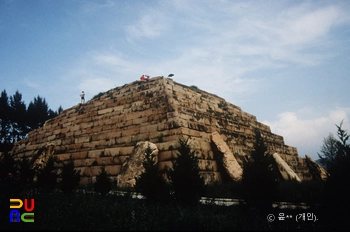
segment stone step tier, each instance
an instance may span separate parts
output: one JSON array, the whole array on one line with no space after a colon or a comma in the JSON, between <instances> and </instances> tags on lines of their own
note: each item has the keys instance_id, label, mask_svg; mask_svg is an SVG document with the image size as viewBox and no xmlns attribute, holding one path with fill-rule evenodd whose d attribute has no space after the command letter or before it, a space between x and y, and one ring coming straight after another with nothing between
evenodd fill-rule
<instances>
[{"instance_id":1,"label":"stone step tier","mask_svg":"<svg viewBox=\"0 0 350 232\"><path fill-rule=\"evenodd\" d=\"M178 140L180 136L188 136L198 158L201 172L207 183L222 180L222 173L214 151L210 135L214 132L219 133L238 161L250 154L254 143L254 129L258 128L264 137L270 153L277 153L284 157L294 157L296 161L300 159L296 148L285 144L282 136L272 133L269 126L257 121L256 117L243 111L239 107L227 102L222 98L199 89L193 86L189 87L175 82L171 78L153 77L146 81L136 81L100 94L83 104L78 104L61 112L59 116L49 120L42 127L30 132L26 138L16 143L11 153L17 158L34 156L47 144L54 144L54 154L60 161L66 161L72 155L76 169L81 170L81 183L93 183L100 170L100 166L104 165L111 178L115 179L125 161L138 141L149 141L157 145L159 152L159 168L171 167L171 161L177 152ZM303 163L298 161L294 168L299 171L302 179L307 178L308 172ZM290 163L294 162L292 158L285 161Z\"/></svg>"}]
</instances>

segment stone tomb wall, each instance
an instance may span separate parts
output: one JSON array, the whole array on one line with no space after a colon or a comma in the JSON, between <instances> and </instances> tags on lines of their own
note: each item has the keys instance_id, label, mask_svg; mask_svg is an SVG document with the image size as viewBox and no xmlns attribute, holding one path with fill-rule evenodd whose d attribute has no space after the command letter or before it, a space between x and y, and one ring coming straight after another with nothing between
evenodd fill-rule
<instances>
[{"instance_id":1,"label":"stone tomb wall","mask_svg":"<svg viewBox=\"0 0 350 232\"><path fill-rule=\"evenodd\" d=\"M74 160L76 169L81 170L81 183L93 183L100 170L100 166L104 165L111 178L116 179L122 165L129 156L137 141L149 141L157 145L159 152L159 168L171 167L171 161L177 150L179 136L190 136L190 142L196 154L199 158L201 173L207 182L221 180L218 164L214 155L210 135L216 131L221 135L234 154L241 157L249 154L254 142L254 128L259 128L265 137L269 150L290 157L298 157L296 148L285 145L282 136L273 134L268 126L258 122L254 116L242 111L240 107L234 105L217 96L195 88L186 86L173 82L171 78L155 77L147 81L137 81L110 90L83 104L79 104L65 110L58 116L47 121L43 127L29 132L28 137L16 143L12 153L16 158L27 157L33 157L40 149L48 143L54 144L54 156L63 161L68 160L71 155Z\"/></svg>"}]
</instances>

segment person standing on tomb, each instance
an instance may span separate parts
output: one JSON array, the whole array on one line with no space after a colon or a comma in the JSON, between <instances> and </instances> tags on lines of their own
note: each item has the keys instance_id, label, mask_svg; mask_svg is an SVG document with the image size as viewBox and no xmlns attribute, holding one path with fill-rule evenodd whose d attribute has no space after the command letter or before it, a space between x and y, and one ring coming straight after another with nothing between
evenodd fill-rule
<instances>
[{"instance_id":1,"label":"person standing on tomb","mask_svg":"<svg viewBox=\"0 0 350 232\"><path fill-rule=\"evenodd\" d=\"M85 94L83 90L81 94L80 93L81 100L81 104L85 103Z\"/></svg>"}]
</instances>

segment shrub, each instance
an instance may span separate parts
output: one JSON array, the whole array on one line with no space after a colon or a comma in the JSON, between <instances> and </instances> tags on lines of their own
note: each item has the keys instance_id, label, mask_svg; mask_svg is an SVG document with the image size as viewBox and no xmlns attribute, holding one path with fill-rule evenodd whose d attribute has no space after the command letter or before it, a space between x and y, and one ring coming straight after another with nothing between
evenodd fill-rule
<instances>
[{"instance_id":1,"label":"shrub","mask_svg":"<svg viewBox=\"0 0 350 232\"><path fill-rule=\"evenodd\" d=\"M96 99L100 99L100 97L106 93L103 92L101 92L99 93L94 96L93 96L92 100Z\"/></svg>"},{"instance_id":2,"label":"shrub","mask_svg":"<svg viewBox=\"0 0 350 232\"><path fill-rule=\"evenodd\" d=\"M18 180L20 184L28 184L32 183L33 180L35 175L35 170L32 169L29 160L26 158L28 157L24 157L18 162L19 176Z\"/></svg>"},{"instance_id":3,"label":"shrub","mask_svg":"<svg viewBox=\"0 0 350 232\"><path fill-rule=\"evenodd\" d=\"M62 171L60 175L61 179L60 187L62 191L66 193L70 193L74 191L73 190L79 186L80 178L80 169L79 171L75 170L75 167L74 162L72 157L71 155L69 161L65 162L62 167Z\"/></svg>"},{"instance_id":4,"label":"shrub","mask_svg":"<svg viewBox=\"0 0 350 232\"><path fill-rule=\"evenodd\" d=\"M315 205L320 204L323 202L324 180L314 180L304 181L300 182L295 180L287 180L285 181L281 181L279 187L279 201L284 201L298 203L305 203L309 205Z\"/></svg>"},{"instance_id":5,"label":"shrub","mask_svg":"<svg viewBox=\"0 0 350 232\"><path fill-rule=\"evenodd\" d=\"M35 174L35 170L31 168L31 164L27 157L23 156L23 158L18 160L17 163L17 170L18 168L17 174L18 178L17 185L17 190L19 191L19 195L25 198L28 198L33 192L32 190L34 189L35 185L33 181L34 179Z\"/></svg>"},{"instance_id":6,"label":"shrub","mask_svg":"<svg viewBox=\"0 0 350 232\"><path fill-rule=\"evenodd\" d=\"M0 195L6 199L6 202L13 193L14 195L17 185L17 170L14 159L13 158L8 152L6 152L1 155L0 166L0 186L1 192L0 190Z\"/></svg>"},{"instance_id":7,"label":"shrub","mask_svg":"<svg viewBox=\"0 0 350 232\"><path fill-rule=\"evenodd\" d=\"M16 164L12 156L7 152L6 152L2 154L1 153L0 167L0 180L4 180L8 178L10 176L15 174L17 169L16 170L15 164Z\"/></svg>"},{"instance_id":8,"label":"shrub","mask_svg":"<svg viewBox=\"0 0 350 232\"><path fill-rule=\"evenodd\" d=\"M106 171L104 166L101 166L100 171L98 176L96 176L96 181L94 184L94 191L103 194L101 195L106 195L112 188L112 182L109 177Z\"/></svg>"},{"instance_id":9,"label":"shrub","mask_svg":"<svg viewBox=\"0 0 350 232\"><path fill-rule=\"evenodd\" d=\"M220 183L221 182L217 181L207 184L205 188L205 192L204 196L208 197L225 198L241 198L242 196L241 191L241 182L239 181L235 181L232 180L224 182Z\"/></svg>"}]
</instances>

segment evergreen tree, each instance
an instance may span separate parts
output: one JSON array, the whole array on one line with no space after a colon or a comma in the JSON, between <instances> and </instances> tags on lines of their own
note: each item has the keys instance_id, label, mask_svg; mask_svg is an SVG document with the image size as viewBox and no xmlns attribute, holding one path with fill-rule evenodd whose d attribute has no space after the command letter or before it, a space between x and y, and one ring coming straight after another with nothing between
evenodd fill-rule
<instances>
[{"instance_id":1,"label":"evergreen tree","mask_svg":"<svg viewBox=\"0 0 350 232\"><path fill-rule=\"evenodd\" d=\"M276 200L278 196L279 180L278 172L277 168L274 163L275 163L271 154L267 153L267 148L264 143L264 140L259 130L257 128L255 131L255 139L254 148L251 153L251 157L245 162L243 166L242 183L243 192L245 200L247 203L260 209L269 208L274 200Z\"/></svg>"},{"instance_id":2,"label":"evergreen tree","mask_svg":"<svg viewBox=\"0 0 350 232\"><path fill-rule=\"evenodd\" d=\"M37 171L37 187L40 189L51 192L55 189L57 182L57 176L58 178L57 171L55 165L55 164L57 161L56 157L52 156L50 156L47 161L46 164Z\"/></svg>"},{"instance_id":3,"label":"evergreen tree","mask_svg":"<svg viewBox=\"0 0 350 232\"><path fill-rule=\"evenodd\" d=\"M57 116L57 113L48 108L48 104L47 104L45 99L40 97L41 96L34 97L34 101L31 101L28 107L27 114L27 124L31 131L32 130L43 126L44 122L50 118Z\"/></svg>"},{"instance_id":4,"label":"evergreen tree","mask_svg":"<svg viewBox=\"0 0 350 232\"><path fill-rule=\"evenodd\" d=\"M57 111L56 113L55 111L56 116L58 116L63 110L62 106L60 105ZM51 116L50 117L51 119Z\"/></svg>"},{"instance_id":5,"label":"evergreen tree","mask_svg":"<svg viewBox=\"0 0 350 232\"><path fill-rule=\"evenodd\" d=\"M332 212L329 216L332 220L337 229L344 230L348 230L348 220L350 216L349 210L350 204L350 200L349 196L350 190L350 144L348 143L349 137L347 131L342 128L343 120L340 125L336 125L337 129L338 138L335 143L334 150L332 147L332 152L323 153L322 159L326 160L329 176L326 181L325 189L326 209L325 207L326 212ZM340 213L333 213L338 212Z\"/></svg>"},{"instance_id":6,"label":"evergreen tree","mask_svg":"<svg viewBox=\"0 0 350 232\"><path fill-rule=\"evenodd\" d=\"M334 136L334 135L330 133L326 138L324 138L322 147L321 148L321 154L319 153L317 153L320 159L320 163L328 170L328 167L330 167L336 158L337 154L337 140Z\"/></svg>"},{"instance_id":7,"label":"evergreen tree","mask_svg":"<svg viewBox=\"0 0 350 232\"><path fill-rule=\"evenodd\" d=\"M0 151L9 151L12 147L10 134L11 124L10 120L11 114L11 109L9 103L9 101L6 90L1 91L0 102L0 110L1 114L0 115Z\"/></svg>"},{"instance_id":8,"label":"evergreen tree","mask_svg":"<svg viewBox=\"0 0 350 232\"><path fill-rule=\"evenodd\" d=\"M28 132L37 128L43 126L44 122L49 119L57 116L64 109L60 106L57 113L49 108L45 99L38 96L31 101L27 109L25 104L22 100L22 94L17 90L15 94L9 98L8 98L6 90L2 90L0 98L0 151L9 151L13 148L13 143L20 140L25 138Z\"/></svg>"},{"instance_id":9,"label":"evergreen tree","mask_svg":"<svg viewBox=\"0 0 350 232\"><path fill-rule=\"evenodd\" d=\"M103 194L101 195L106 195L112 188L112 182L109 177L106 171L104 166L101 166L100 171L98 176L96 176L96 180L94 184L94 191Z\"/></svg>"},{"instance_id":10,"label":"evergreen tree","mask_svg":"<svg viewBox=\"0 0 350 232\"><path fill-rule=\"evenodd\" d=\"M198 204L202 193L204 189L204 181L200 175L200 172L198 164L198 157L195 156L195 152L191 150L191 146L189 142L189 138L179 138L179 145L177 148L178 152L176 158L172 162L172 169L168 170L168 175L171 182L174 193L175 200L181 203L192 205Z\"/></svg>"},{"instance_id":11,"label":"evergreen tree","mask_svg":"<svg viewBox=\"0 0 350 232\"><path fill-rule=\"evenodd\" d=\"M60 173L61 180L60 187L61 185L61 190L66 193L70 193L74 191L73 190L79 186L80 180L80 170L75 170L75 167L74 162L72 156L69 157L71 158L67 161L63 163L62 170L61 175Z\"/></svg>"},{"instance_id":12,"label":"evergreen tree","mask_svg":"<svg viewBox=\"0 0 350 232\"><path fill-rule=\"evenodd\" d=\"M168 202L170 199L170 190L169 186L159 170L158 166L153 159L152 154L151 156L152 151L150 147L148 147L145 152L145 159L143 163L143 166L145 170L136 181L136 191L140 192L144 196L145 196L147 200L154 202L158 201L161 202Z\"/></svg>"},{"instance_id":13,"label":"evergreen tree","mask_svg":"<svg viewBox=\"0 0 350 232\"><path fill-rule=\"evenodd\" d=\"M18 89L15 94L12 96L10 96L10 104L11 110L10 114L11 130L11 142L13 143L22 139L27 135L25 134L29 131L26 125L26 106L24 102L23 100L22 102L22 94L18 92Z\"/></svg>"}]
</instances>

